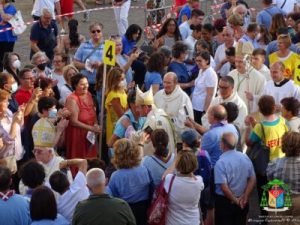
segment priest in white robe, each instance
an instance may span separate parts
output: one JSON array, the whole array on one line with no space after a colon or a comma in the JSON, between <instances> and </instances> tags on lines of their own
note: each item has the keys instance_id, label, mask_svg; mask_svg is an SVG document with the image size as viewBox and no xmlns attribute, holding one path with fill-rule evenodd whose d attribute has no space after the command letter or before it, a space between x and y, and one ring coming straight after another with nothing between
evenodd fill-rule
<instances>
[{"instance_id":1,"label":"priest in white robe","mask_svg":"<svg viewBox=\"0 0 300 225\"><path fill-rule=\"evenodd\" d=\"M234 89L246 104L249 112L254 112L251 108L251 102L247 98L246 93L249 92L255 95L260 95L263 91L266 81L265 77L253 67L250 63L250 56L252 55L253 47L251 43L247 42L241 43L239 42L236 47L236 51L235 62L236 69L230 72L229 74L234 80Z\"/></svg>"},{"instance_id":2,"label":"priest in white robe","mask_svg":"<svg viewBox=\"0 0 300 225\"><path fill-rule=\"evenodd\" d=\"M258 111L258 107L257 105L259 98L263 95L268 95L273 96L276 105L278 110L278 112L281 104L282 103L280 103L283 98L289 97L293 97L299 100L300 100L300 91L299 86L294 83L294 81L289 79L285 78L284 74L285 68L284 64L279 61L274 63L270 66L271 76L272 80L268 81L265 86L261 95L254 95L251 93L246 93L247 95L248 100L252 102L252 108L254 111Z\"/></svg>"},{"instance_id":3,"label":"priest in white robe","mask_svg":"<svg viewBox=\"0 0 300 225\"><path fill-rule=\"evenodd\" d=\"M178 84L176 74L172 72L168 72L170 73L165 74L163 82L164 88L156 93L154 97L154 103L157 108L163 109L170 118L174 125L177 135L177 142L181 143L181 136L182 132L189 128L185 127L185 122L188 117L194 119L193 109L191 101L188 95L182 90Z\"/></svg>"}]
</instances>

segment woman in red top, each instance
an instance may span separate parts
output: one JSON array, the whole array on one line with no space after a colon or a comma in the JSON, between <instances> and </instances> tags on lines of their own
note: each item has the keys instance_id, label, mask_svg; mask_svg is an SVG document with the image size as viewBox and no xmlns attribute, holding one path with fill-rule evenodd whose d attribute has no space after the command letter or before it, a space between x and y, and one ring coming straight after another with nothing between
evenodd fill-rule
<instances>
[{"instance_id":1,"label":"woman in red top","mask_svg":"<svg viewBox=\"0 0 300 225\"><path fill-rule=\"evenodd\" d=\"M88 81L86 77L81 74L76 74L71 79L71 84L74 91L73 93L69 95L66 101L66 106L72 114L70 120L69 124L66 131L66 147L67 151L66 154L67 158L84 158L84 159L97 157L96 145L91 143L87 138L89 130L95 134L102 132L100 128L97 124L97 118L94 104L93 99L91 95L88 91Z\"/></svg>"}]
</instances>

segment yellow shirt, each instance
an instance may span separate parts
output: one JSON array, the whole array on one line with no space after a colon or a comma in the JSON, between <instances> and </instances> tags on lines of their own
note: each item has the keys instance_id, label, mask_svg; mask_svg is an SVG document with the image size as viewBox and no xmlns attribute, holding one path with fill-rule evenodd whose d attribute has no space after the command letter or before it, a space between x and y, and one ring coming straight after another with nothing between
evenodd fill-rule
<instances>
[{"instance_id":1,"label":"yellow shirt","mask_svg":"<svg viewBox=\"0 0 300 225\"><path fill-rule=\"evenodd\" d=\"M111 104L112 100L117 98L120 100L121 106L124 110L124 112L127 107L127 95L125 91L111 91L107 94L105 102L105 108L107 113L106 116L106 138L107 144L110 139L113 133L114 128L117 121L119 119Z\"/></svg>"},{"instance_id":2,"label":"yellow shirt","mask_svg":"<svg viewBox=\"0 0 300 225\"><path fill-rule=\"evenodd\" d=\"M278 57L277 52L275 52L270 55L269 54L269 59L270 65L276 62L281 61L285 66L285 72L284 74L286 78L290 78L294 77L294 82L299 85L300 85L300 73L299 75L300 69L298 69L298 66L300 66L300 58L296 53L292 52L290 52L288 56L283 58ZM298 79L296 78L299 77Z\"/></svg>"},{"instance_id":3,"label":"yellow shirt","mask_svg":"<svg viewBox=\"0 0 300 225\"><path fill-rule=\"evenodd\" d=\"M265 136L263 139L263 136L261 126L260 124L256 124L254 128L250 135L250 140L256 142L262 140L266 145L266 146L270 148L270 160L272 160L278 158L284 157L285 155L282 151L282 143L281 141L282 137L287 130L288 132L288 127L286 126L284 118L280 117L274 121L270 122L262 121Z\"/></svg>"}]
</instances>

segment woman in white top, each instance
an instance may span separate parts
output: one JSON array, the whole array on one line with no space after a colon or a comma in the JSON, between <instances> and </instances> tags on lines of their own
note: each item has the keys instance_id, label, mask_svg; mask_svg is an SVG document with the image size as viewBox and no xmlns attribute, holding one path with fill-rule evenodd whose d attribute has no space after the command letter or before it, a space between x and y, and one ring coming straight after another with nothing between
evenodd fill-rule
<instances>
[{"instance_id":1,"label":"woman in white top","mask_svg":"<svg viewBox=\"0 0 300 225\"><path fill-rule=\"evenodd\" d=\"M78 73L78 70L71 64L66 66L63 69L63 76L65 80L65 84L60 88L60 97L59 102L61 105L65 105L66 99L73 91L72 87L71 86L71 77Z\"/></svg>"},{"instance_id":2,"label":"woman in white top","mask_svg":"<svg viewBox=\"0 0 300 225\"><path fill-rule=\"evenodd\" d=\"M216 73L210 65L210 54L207 52L202 52L198 54L197 54L195 58L195 61L198 66L200 70L198 76L195 81L195 87L194 91L192 95L192 102L194 113L194 117L196 122L200 124L201 124L201 117L204 115L208 108L212 100L216 93L217 87L218 78Z\"/></svg>"},{"instance_id":3,"label":"woman in white top","mask_svg":"<svg viewBox=\"0 0 300 225\"><path fill-rule=\"evenodd\" d=\"M0 133L2 141L0 148L0 164L6 164L9 169L10 169L14 174L17 170L16 160L21 160L24 154L23 147L21 141L21 128L23 124L24 114L24 106L20 106L18 111L14 114L8 109L10 93L5 90L0 90Z\"/></svg>"},{"instance_id":4,"label":"woman in white top","mask_svg":"<svg viewBox=\"0 0 300 225\"><path fill-rule=\"evenodd\" d=\"M178 153L176 160L175 165L177 171L177 175L168 174L165 179L164 187L167 192L173 176L175 176L169 195L169 199L168 212L166 218L166 225L199 225L201 221L200 220L200 211L198 206L199 204L201 193L204 187L204 184L201 176L196 176L192 174L198 167L198 163L195 154L190 151L182 151Z\"/></svg>"},{"instance_id":5,"label":"woman in white top","mask_svg":"<svg viewBox=\"0 0 300 225\"><path fill-rule=\"evenodd\" d=\"M52 72L52 79L56 81L55 82L57 85L58 89L59 89L64 85L65 81L63 75L63 68L67 65L68 61L68 57L66 54L62 53L56 53L52 62L54 67L53 71Z\"/></svg>"}]
</instances>

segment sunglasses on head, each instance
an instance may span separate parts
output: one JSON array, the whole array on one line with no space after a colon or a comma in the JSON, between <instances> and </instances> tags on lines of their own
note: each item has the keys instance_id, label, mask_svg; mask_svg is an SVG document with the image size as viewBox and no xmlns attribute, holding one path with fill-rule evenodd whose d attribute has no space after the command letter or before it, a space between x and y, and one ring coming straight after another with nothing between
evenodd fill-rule
<instances>
[{"instance_id":1,"label":"sunglasses on head","mask_svg":"<svg viewBox=\"0 0 300 225\"><path fill-rule=\"evenodd\" d=\"M101 30L92 30L91 33L93 33L93 34L97 32L97 33L101 33Z\"/></svg>"}]
</instances>

